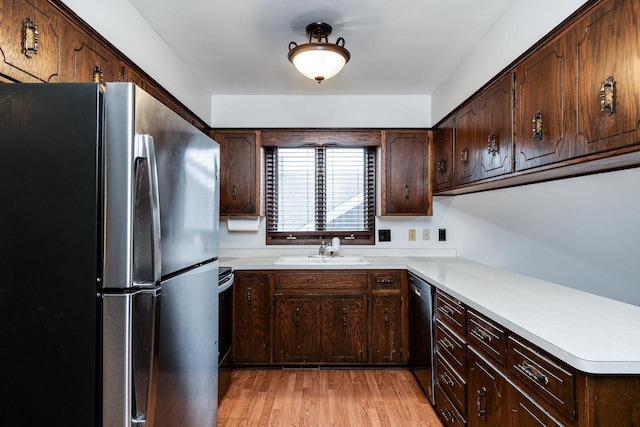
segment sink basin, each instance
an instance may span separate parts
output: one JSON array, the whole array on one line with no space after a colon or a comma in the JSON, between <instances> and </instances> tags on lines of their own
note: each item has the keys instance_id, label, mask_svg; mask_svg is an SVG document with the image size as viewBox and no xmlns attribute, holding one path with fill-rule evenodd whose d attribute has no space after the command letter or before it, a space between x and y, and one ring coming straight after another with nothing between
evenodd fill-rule
<instances>
[{"instance_id":1,"label":"sink basin","mask_svg":"<svg viewBox=\"0 0 640 427\"><path fill-rule=\"evenodd\" d=\"M358 256L327 256L314 255L310 256L284 256L280 257L272 263L275 265L346 265L370 264L364 257Z\"/></svg>"}]
</instances>

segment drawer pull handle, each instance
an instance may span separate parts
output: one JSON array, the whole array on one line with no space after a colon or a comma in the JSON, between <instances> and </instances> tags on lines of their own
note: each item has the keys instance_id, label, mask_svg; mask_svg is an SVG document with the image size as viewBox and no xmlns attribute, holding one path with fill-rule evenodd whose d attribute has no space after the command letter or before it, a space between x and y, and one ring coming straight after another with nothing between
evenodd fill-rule
<instances>
[{"instance_id":1,"label":"drawer pull handle","mask_svg":"<svg viewBox=\"0 0 640 427\"><path fill-rule=\"evenodd\" d=\"M25 26L23 42L23 47L25 56L30 59L35 55L38 54L38 43L39 39L38 24L33 22L30 18L25 18Z\"/></svg>"},{"instance_id":2,"label":"drawer pull handle","mask_svg":"<svg viewBox=\"0 0 640 427\"><path fill-rule=\"evenodd\" d=\"M445 408L443 408L440 412L445 421L452 424L455 422L455 419L449 410Z\"/></svg>"},{"instance_id":3,"label":"drawer pull handle","mask_svg":"<svg viewBox=\"0 0 640 427\"><path fill-rule=\"evenodd\" d=\"M445 337L439 340L440 344L445 348L451 350L455 349L454 348L453 344Z\"/></svg>"},{"instance_id":4,"label":"drawer pull handle","mask_svg":"<svg viewBox=\"0 0 640 427\"><path fill-rule=\"evenodd\" d=\"M442 313L448 316L450 316L453 314L453 310L450 308L446 306L440 306L439 309Z\"/></svg>"},{"instance_id":5,"label":"drawer pull handle","mask_svg":"<svg viewBox=\"0 0 640 427\"><path fill-rule=\"evenodd\" d=\"M442 373L440 376L444 383L449 386L453 386L454 384L453 380L445 373Z\"/></svg>"},{"instance_id":6,"label":"drawer pull handle","mask_svg":"<svg viewBox=\"0 0 640 427\"><path fill-rule=\"evenodd\" d=\"M295 323L296 327L298 327L300 323L300 310L301 309L297 308L295 310Z\"/></svg>"},{"instance_id":7,"label":"drawer pull handle","mask_svg":"<svg viewBox=\"0 0 640 427\"><path fill-rule=\"evenodd\" d=\"M478 417L486 421L487 417L487 389L483 387L477 390L477 407Z\"/></svg>"},{"instance_id":8,"label":"drawer pull handle","mask_svg":"<svg viewBox=\"0 0 640 427\"><path fill-rule=\"evenodd\" d=\"M601 111L606 112L607 116L611 116L614 112L614 78L615 77L611 76L601 82L600 101L601 99Z\"/></svg>"},{"instance_id":9,"label":"drawer pull handle","mask_svg":"<svg viewBox=\"0 0 640 427\"><path fill-rule=\"evenodd\" d=\"M491 335L481 327L476 327L471 331L472 335L481 341L488 343L491 343L492 339Z\"/></svg>"},{"instance_id":10,"label":"drawer pull handle","mask_svg":"<svg viewBox=\"0 0 640 427\"><path fill-rule=\"evenodd\" d=\"M548 385L549 381L547 376L542 373L539 369L531 365L525 361L521 362L523 363L517 365L518 369L531 379L535 381L540 383L544 383L544 385Z\"/></svg>"},{"instance_id":11,"label":"drawer pull handle","mask_svg":"<svg viewBox=\"0 0 640 427\"><path fill-rule=\"evenodd\" d=\"M252 288L250 287L248 288L247 289L247 304L249 307L252 303Z\"/></svg>"},{"instance_id":12,"label":"drawer pull handle","mask_svg":"<svg viewBox=\"0 0 640 427\"><path fill-rule=\"evenodd\" d=\"M388 279L377 279L377 283L380 284L395 284L395 279L391 278L386 278Z\"/></svg>"},{"instance_id":13,"label":"drawer pull handle","mask_svg":"<svg viewBox=\"0 0 640 427\"><path fill-rule=\"evenodd\" d=\"M384 318L385 326L389 327L389 321L390 319L389 314L389 310L390 309L386 308L384 310Z\"/></svg>"},{"instance_id":14,"label":"drawer pull handle","mask_svg":"<svg viewBox=\"0 0 640 427\"><path fill-rule=\"evenodd\" d=\"M346 326L347 324L347 310L346 308L342 308L343 322L343 326Z\"/></svg>"}]
</instances>

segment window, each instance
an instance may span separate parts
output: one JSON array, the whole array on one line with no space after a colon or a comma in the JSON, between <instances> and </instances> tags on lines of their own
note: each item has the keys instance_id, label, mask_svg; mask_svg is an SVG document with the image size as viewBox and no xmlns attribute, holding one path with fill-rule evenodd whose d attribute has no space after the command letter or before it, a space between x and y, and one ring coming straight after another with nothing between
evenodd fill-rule
<instances>
[{"instance_id":1,"label":"window","mask_svg":"<svg viewBox=\"0 0 640 427\"><path fill-rule=\"evenodd\" d=\"M352 147L307 146L303 147L267 147L265 153L266 166L267 244L319 244L321 240L328 240L337 236L346 244L374 244L375 204L375 147Z\"/></svg>"}]
</instances>

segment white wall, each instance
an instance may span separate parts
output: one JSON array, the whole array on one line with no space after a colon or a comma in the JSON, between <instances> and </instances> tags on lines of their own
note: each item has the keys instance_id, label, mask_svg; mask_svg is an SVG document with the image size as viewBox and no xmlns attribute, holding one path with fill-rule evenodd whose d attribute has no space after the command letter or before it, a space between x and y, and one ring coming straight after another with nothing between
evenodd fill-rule
<instances>
[{"instance_id":1,"label":"white wall","mask_svg":"<svg viewBox=\"0 0 640 427\"><path fill-rule=\"evenodd\" d=\"M335 127L431 127L431 99L429 95L343 96L304 96L250 95L237 96L231 95L213 95L212 100L212 123L215 128L234 127L304 127L308 128Z\"/></svg>"},{"instance_id":2,"label":"white wall","mask_svg":"<svg viewBox=\"0 0 640 427\"><path fill-rule=\"evenodd\" d=\"M640 168L626 170L473 194L450 197L436 197L433 210L438 211L439 227L446 227L449 241L457 250L459 256L583 290L640 306L640 185Z\"/></svg>"},{"instance_id":3,"label":"white wall","mask_svg":"<svg viewBox=\"0 0 640 427\"><path fill-rule=\"evenodd\" d=\"M194 75L141 16L128 0L62 0L65 4L116 47L204 121L208 123L211 117L211 101L210 94Z\"/></svg>"},{"instance_id":4,"label":"white wall","mask_svg":"<svg viewBox=\"0 0 640 427\"><path fill-rule=\"evenodd\" d=\"M585 0L539 0L535 1L525 0L519 0L508 10L456 69L432 94L432 122L436 123L444 117L507 66L511 63L586 2Z\"/></svg>"}]
</instances>

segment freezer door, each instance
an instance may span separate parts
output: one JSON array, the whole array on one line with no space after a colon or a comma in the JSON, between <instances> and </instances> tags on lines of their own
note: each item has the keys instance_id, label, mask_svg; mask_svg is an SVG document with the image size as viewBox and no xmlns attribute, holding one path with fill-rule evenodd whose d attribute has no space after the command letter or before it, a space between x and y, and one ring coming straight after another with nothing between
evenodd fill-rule
<instances>
[{"instance_id":1,"label":"freezer door","mask_svg":"<svg viewBox=\"0 0 640 427\"><path fill-rule=\"evenodd\" d=\"M160 288L139 290L129 294L103 294L103 319L102 323L103 343L102 347L103 367L103 414L102 418L104 426L121 426L125 427L144 426L153 426L153 417L155 406L159 349L160 315L161 307Z\"/></svg>"}]
</instances>

